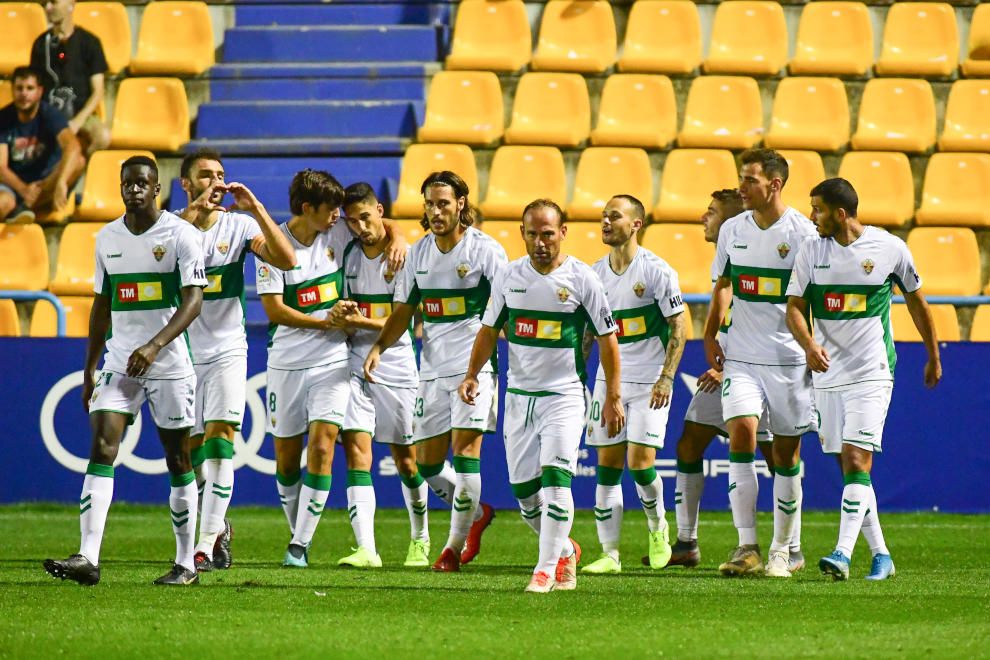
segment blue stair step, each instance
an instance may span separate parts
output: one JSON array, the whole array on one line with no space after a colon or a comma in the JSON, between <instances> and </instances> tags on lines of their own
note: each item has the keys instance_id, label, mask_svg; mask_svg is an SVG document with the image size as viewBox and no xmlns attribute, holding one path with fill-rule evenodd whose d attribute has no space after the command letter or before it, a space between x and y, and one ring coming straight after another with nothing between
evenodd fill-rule
<instances>
[{"instance_id":1,"label":"blue stair step","mask_svg":"<svg viewBox=\"0 0 990 660\"><path fill-rule=\"evenodd\" d=\"M304 61L298 62L272 63L268 62L238 63L219 63L209 70L210 79L302 78L363 78L408 77L421 78L439 69L437 62L387 62L377 61L355 62L320 62Z\"/></svg>"},{"instance_id":2,"label":"blue stair step","mask_svg":"<svg viewBox=\"0 0 990 660\"><path fill-rule=\"evenodd\" d=\"M421 78L402 78L370 79L358 78L335 79L331 78L307 78L303 79L281 78L245 80L239 79L211 79L210 84L210 101L259 101L272 99L291 100L407 100L425 101L426 81Z\"/></svg>"},{"instance_id":3,"label":"blue stair step","mask_svg":"<svg viewBox=\"0 0 990 660\"><path fill-rule=\"evenodd\" d=\"M235 6L235 22L237 27L260 26L345 25L429 25L438 23L449 24L452 5L448 3L402 3L366 4L318 4L264 5L257 4Z\"/></svg>"},{"instance_id":4,"label":"blue stair step","mask_svg":"<svg viewBox=\"0 0 990 660\"><path fill-rule=\"evenodd\" d=\"M239 181L247 177L254 178L284 178L288 182L295 173L306 168L325 170L337 176L337 172L344 172L355 181L371 180L377 177L398 177L401 169L401 159L393 157L361 157L311 158L277 157L273 158L253 157L249 158L237 157L228 157L224 155L225 173L230 180Z\"/></svg>"},{"instance_id":5,"label":"blue stair step","mask_svg":"<svg viewBox=\"0 0 990 660\"><path fill-rule=\"evenodd\" d=\"M436 61L440 55L436 29L431 26L313 26L309 27L245 27L226 30L222 59L226 62L306 62L319 61L348 62L387 61L391 62Z\"/></svg>"},{"instance_id":6,"label":"blue stair step","mask_svg":"<svg viewBox=\"0 0 990 660\"><path fill-rule=\"evenodd\" d=\"M183 146L182 150L188 153L200 148L210 148L226 154L242 156L267 156L300 155L323 156L332 155L375 156L386 155L401 156L412 140L394 137L356 138L330 138L306 137L304 138L250 139L200 139L192 141Z\"/></svg>"}]
</instances>

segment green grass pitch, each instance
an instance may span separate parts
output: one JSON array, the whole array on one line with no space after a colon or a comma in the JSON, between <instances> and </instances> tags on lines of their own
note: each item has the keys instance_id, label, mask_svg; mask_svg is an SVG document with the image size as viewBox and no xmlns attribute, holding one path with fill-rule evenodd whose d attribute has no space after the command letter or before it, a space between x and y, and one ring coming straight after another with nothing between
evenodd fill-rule
<instances>
[{"instance_id":1,"label":"green grass pitch","mask_svg":"<svg viewBox=\"0 0 990 660\"><path fill-rule=\"evenodd\" d=\"M168 569L175 548L166 507L113 506L103 548L102 583L93 589L50 579L41 568L42 558L66 556L78 548L78 518L72 506L0 506L0 657L274 657L423 658L516 657L736 657L773 656L874 657L985 657L990 655L990 521L988 517L935 514L887 514L881 517L899 574L886 583L866 583L870 552L859 542L849 583L833 583L817 573L817 559L832 549L837 531L838 514L806 512L802 545L810 566L791 580L720 578L716 570L735 542L730 516L703 512L700 533L703 560L700 568L653 572L638 565L647 541L642 511L627 509L623 531L623 575L579 578L577 591L535 595L522 593L537 554L536 539L514 511L501 511L485 536L481 556L457 575L401 568L409 533L405 511L379 510L377 518L378 543L386 567L375 571L338 570L335 560L348 553L352 537L344 511L327 509L315 540L309 570L290 570L278 566L289 534L280 509L234 508L230 515L235 527L233 569L204 575L200 587L156 588L150 582ZM598 552L592 515L579 511L573 535L583 545L588 561ZM430 511L435 557L445 539L448 514ZM764 548L773 522L766 514L759 519Z\"/></svg>"}]
</instances>

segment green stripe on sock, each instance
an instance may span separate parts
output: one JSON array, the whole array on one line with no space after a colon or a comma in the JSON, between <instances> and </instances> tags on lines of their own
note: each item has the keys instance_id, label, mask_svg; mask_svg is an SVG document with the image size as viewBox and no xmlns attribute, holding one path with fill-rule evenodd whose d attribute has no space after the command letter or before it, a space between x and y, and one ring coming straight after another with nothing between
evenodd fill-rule
<instances>
[{"instance_id":1,"label":"green stripe on sock","mask_svg":"<svg viewBox=\"0 0 990 660\"><path fill-rule=\"evenodd\" d=\"M317 490L329 491L331 487L332 474L320 475L307 472L303 482L304 485Z\"/></svg>"},{"instance_id":2,"label":"green stripe on sock","mask_svg":"<svg viewBox=\"0 0 990 660\"><path fill-rule=\"evenodd\" d=\"M455 472L460 473L480 473L480 458L454 455L452 461Z\"/></svg>"},{"instance_id":3,"label":"green stripe on sock","mask_svg":"<svg viewBox=\"0 0 990 660\"><path fill-rule=\"evenodd\" d=\"M206 459L205 447L203 445L190 449L190 455L192 466L195 468L200 466Z\"/></svg>"},{"instance_id":4,"label":"green stripe on sock","mask_svg":"<svg viewBox=\"0 0 990 660\"><path fill-rule=\"evenodd\" d=\"M107 465L90 462L87 467L86 474L96 476L110 478L114 478L114 467L111 465Z\"/></svg>"},{"instance_id":5,"label":"green stripe on sock","mask_svg":"<svg viewBox=\"0 0 990 660\"><path fill-rule=\"evenodd\" d=\"M855 472L851 472L844 475L844 485L857 484L868 486L872 485L870 474L868 472L859 471Z\"/></svg>"},{"instance_id":6,"label":"green stripe on sock","mask_svg":"<svg viewBox=\"0 0 990 660\"><path fill-rule=\"evenodd\" d=\"M624 469L598 465L596 469L597 485L614 486L621 484Z\"/></svg>"},{"instance_id":7,"label":"green stripe on sock","mask_svg":"<svg viewBox=\"0 0 990 660\"><path fill-rule=\"evenodd\" d=\"M183 487L195 481L195 474L192 470L188 472L178 475L170 473L169 476L170 485L173 487Z\"/></svg>"},{"instance_id":8,"label":"green stripe on sock","mask_svg":"<svg viewBox=\"0 0 990 660\"><path fill-rule=\"evenodd\" d=\"M292 486L298 483L301 477L301 473L297 472L292 474L286 475L276 471L276 479L278 483L284 486Z\"/></svg>"},{"instance_id":9,"label":"green stripe on sock","mask_svg":"<svg viewBox=\"0 0 990 660\"><path fill-rule=\"evenodd\" d=\"M350 468L347 472L347 487L358 486L372 486L371 472L362 470L351 470ZM325 490L329 490L329 483L327 487Z\"/></svg>"},{"instance_id":10,"label":"green stripe on sock","mask_svg":"<svg viewBox=\"0 0 990 660\"><path fill-rule=\"evenodd\" d=\"M547 515L548 517L561 522L566 522L570 518L566 515L558 515L552 512L547 511Z\"/></svg>"},{"instance_id":11,"label":"green stripe on sock","mask_svg":"<svg viewBox=\"0 0 990 660\"><path fill-rule=\"evenodd\" d=\"M434 464L429 464L417 463L419 474L425 479L440 474L444 467L444 463Z\"/></svg>"},{"instance_id":12,"label":"green stripe on sock","mask_svg":"<svg viewBox=\"0 0 990 660\"><path fill-rule=\"evenodd\" d=\"M638 485L645 486L652 484L657 478L656 468L652 466L644 469L631 469L630 471L634 480Z\"/></svg>"},{"instance_id":13,"label":"green stripe on sock","mask_svg":"<svg viewBox=\"0 0 990 660\"><path fill-rule=\"evenodd\" d=\"M541 509L538 507L531 509L520 509L521 516L525 519L533 519L539 517L541 514Z\"/></svg>"},{"instance_id":14,"label":"green stripe on sock","mask_svg":"<svg viewBox=\"0 0 990 660\"><path fill-rule=\"evenodd\" d=\"M541 483L543 487L570 487L572 479L571 473L563 469L551 466L544 466L542 469Z\"/></svg>"},{"instance_id":15,"label":"green stripe on sock","mask_svg":"<svg viewBox=\"0 0 990 660\"><path fill-rule=\"evenodd\" d=\"M776 475L787 477L795 477L799 475L801 468L801 462L800 460L792 467L775 467L774 471Z\"/></svg>"},{"instance_id":16,"label":"green stripe on sock","mask_svg":"<svg viewBox=\"0 0 990 660\"><path fill-rule=\"evenodd\" d=\"M530 497L535 494L541 489L542 485L540 477L535 479L521 483L512 483L510 484L514 498L523 499Z\"/></svg>"},{"instance_id":17,"label":"green stripe on sock","mask_svg":"<svg viewBox=\"0 0 990 660\"><path fill-rule=\"evenodd\" d=\"M755 454L751 452L733 452L729 451L729 461L736 463L752 463L755 458Z\"/></svg>"},{"instance_id":18,"label":"green stripe on sock","mask_svg":"<svg viewBox=\"0 0 990 660\"><path fill-rule=\"evenodd\" d=\"M234 455L234 450L233 443L222 437L216 437L206 440L202 448L206 459L232 459Z\"/></svg>"},{"instance_id":19,"label":"green stripe on sock","mask_svg":"<svg viewBox=\"0 0 990 660\"><path fill-rule=\"evenodd\" d=\"M703 459L696 462L688 462L677 460L677 471L687 474L703 473Z\"/></svg>"},{"instance_id":20,"label":"green stripe on sock","mask_svg":"<svg viewBox=\"0 0 990 660\"><path fill-rule=\"evenodd\" d=\"M425 481L422 475L418 472L410 476L399 474L400 479L404 485L411 489L418 488Z\"/></svg>"}]
</instances>

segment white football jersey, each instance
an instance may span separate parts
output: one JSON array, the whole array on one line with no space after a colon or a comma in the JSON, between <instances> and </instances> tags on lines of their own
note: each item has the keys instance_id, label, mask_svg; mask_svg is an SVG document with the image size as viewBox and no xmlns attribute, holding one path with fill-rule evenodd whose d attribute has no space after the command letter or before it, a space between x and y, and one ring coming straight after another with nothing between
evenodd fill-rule
<instances>
[{"instance_id":1,"label":"white football jersey","mask_svg":"<svg viewBox=\"0 0 990 660\"><path fill-rule=\"evenodd\" d=\"M526 395L564 394L584 396L586 377L582 348L583 335L589 323L591 332L599 337L617 331L602 282L591 267L573 257L567 257L561 265L547 275L540 274L532 265L528 256L510 263L492 287L492 302L484 317L483 324L493 328L505 328L509 349L508 391Z\"/></svg>"},{"instance_id":2,"label":"white football jersey","mask_svg":"<svg viewBox=\"0 0 990 660\"><path fill-rule=\"evenodd\" d=\"M353 240L346 250L344 260L346 298L357 302L361 314L367 318L378 320L387 318L392 312L397 274L389 269L384 253L373 259L366 257L359 240ZM399 387L417 387L419 382L411 328L398 341L381 354L379 366L374 373L375 381L382 384ZM363 377L363 363L380 333L373 330L359 329L349 338L350 350L350 371Z\"/></svg>"},{"instance_id":3,"label":"white football jersey","mask_svg":"<svg viewBox=\"0 0 990 660\"><path fill-rule=\"evenodd\" d=\"M921 278L916 272L912 256L903 240L877 227L866 227L862 235L850 245L842 246L832 238L818 238L803 245L797 257L786 295L807 298L814 321L816 341L822 345L830 359L829 369L823 373L812 372L814 386L821 389L834 388L872 381L893 381L896 357L889 315L893 283L904 292L912 292L921 288Z\"/></svg>"},{"instance_id":4,"label":"white football jersey","mask_svg":"<svg viewBox=\"0 0 990 660\"><path fill-rule=\"evenodd\" d=\"M295 250L297 265L293 270L283 271L257 259L257 290L260 295L274 294L281 295L283 303L288 307L318 319L324 319L343 293L343 254L352 236L344 221L339 221L326 232L318 233L312 245L304 246L292 235L287 223L280 225ZM293 327L269 323L268 367L283 370L297 370L343 362L349 359L345 333L340 330L322 330Z\"/></svg>"},{"instance_id":5,"label":"white football jersey","mask_svg":"<svg viewBox=\"0 0 990 660\"><path fill-rule=\"evenodd\" d=\"M150 341L169 321L181 304L181 289L190 286L203 287L207 285L200 237L194 227L184 220L166 211L161 211L157 221L144 233L136 235L129 230L121 217L102 228L96 237L94 292L109 297L111 308L111 332L107 340L103 369L125 374L128 360L133 351ZM177 379L194 374L187 335L184 333L163 348L144 376L150 379Z\"/></svg>"},{"instance_id":6,"label":"white football jersey","mask_svg":"<svg viewBox=\"0 0 990 660\"><path fill-rule=\"evenodd\" d=\"M677 273L668 263L646 248L639 247L631 263L621 275L614 273L607 255L594 264L593 269L602 282L616 327L621 359L621 380L625 383L654 384L662 371L670 329L666 319L685 311ZM596 380L605 381L604 368L599 364Z\"/></svg>"},{"instance_id":7,"label":"white football jersey","mask_svg":"<svg viewBox=\"0 0 990 660\"><path fill-rule=\"evenodd\" d=\"M761 365L796 365L805 363L805 355L786 325L786 293L793 263L801 244L818 233L812 222L789 206L784 214L769 228L763 230L755 222L752 211L746 211L726 221L721 227L717 245L715 267L720 276L731 278L733 295L731 322L727 330L729 345L725 351L726 359Z\"/></svg>"},{"instance_id":8,"label":"white football jersey","mask_svg":"<svg viewBox=\"0 0 990 660\"><path fill-rule=\"evenodd\" d=\"M498 273L508 262L505 251L497 241L472 227L468 227L461 239L448 254L441 252L432 233L426 235L412 246L395 288L395 302L422 305L423 321L423 337L419 376L424 380L462 375L466 373L474 340L481 323L481 317L489 301L492 283ZM483 371L491 371L493 366L487 365Z\"/></svg>"}]
</instances>

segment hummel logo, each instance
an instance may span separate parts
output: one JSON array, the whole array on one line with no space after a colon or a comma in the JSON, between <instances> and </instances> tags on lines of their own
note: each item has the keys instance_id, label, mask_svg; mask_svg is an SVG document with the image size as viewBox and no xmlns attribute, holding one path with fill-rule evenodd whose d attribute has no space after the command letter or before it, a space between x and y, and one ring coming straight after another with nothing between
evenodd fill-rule
<instances>
[{"instance_id":1,"label":"hummel logo","mask_svg":"<svg viewBox=\"0 0 990 660\"><path fill-rule=\"evenodd\" d=\"M875 434L867 431L861 430L857 432L861 435L868 437L875 437Z\"/></svg>"},{"instance_id":2,"label":"hummel logo","mask_svg":"<svg viewBox=\"0 0 990 660\"><path fill-rule=\"evenodd\" d=\"M122 257L122 252L119 253L114 253L108 254L107 253L106 258L110 259L114 258L118 258Z\"/></svg>"},{"instance_id":3,"label":"hummel logo","mask_svg":"<svg viewBox=\"0 0 990 660\"><path fill-rule=\"evenodd\" d=\"M228 414L234 415L238 415L240 414L238 411L228 410Z\"/></svg>"},{"instance_id":4,"label":"hummel logo","mask_svg":"<svg viewBox=\"0 0 990 660\"><path fill-rule=\"evenodd\" d=\"M346 279L357 279L357 276L355 275L345 275Z\"/></svg>"},{"instance_id":5,"label":"hummel logo","mask_svg":"<svg viewBox=\"0 0 990 660\"><path fill-rule=\"evenodd\" d=\"M830 264L819 264L814 266L815 269L830 269Z\"/></svg>"},{"instance_id":6,"label":"hummel logo","mask_svg":"<svg viewBox=\"0 0 990 660\"><path fill-rule=\"evenodd\" d=\"M428 274L429 272L429 270L416 270L415 273L418 274Z\"/></svg>"},{"instance_id":7,"label":"hummel logo","mask_svg":"<svg viewBox=\"0 0 990 660\"><path fill-rule=\"evenodd\" d=\"M528 289L522 288L510 288L509 291L515 293L526 293Z\"/></svg>"},{"instance_id":8,"label":"hummel logo","mask_svg":"<svg viewBox=\"0 0 990 660\"><path fill-rule=\"evenodd\" d=\"M169 421L182 421L184 418L180 416L176 417L168 416Z\"/></svg>"},{"instance_id":9,"label":"hummel logo","mask_svg":"<svg viewBox=\"0 0 990 660\"><path fill-rule=\"evenodd\" d=\"M735 244L735 243L731 246L735 249L748 249L748 245L746 244Z\"/></svg>"}]
</instances>

